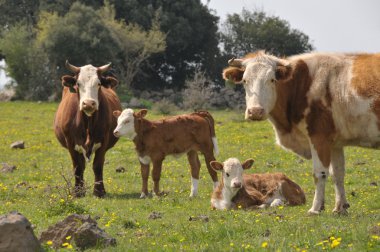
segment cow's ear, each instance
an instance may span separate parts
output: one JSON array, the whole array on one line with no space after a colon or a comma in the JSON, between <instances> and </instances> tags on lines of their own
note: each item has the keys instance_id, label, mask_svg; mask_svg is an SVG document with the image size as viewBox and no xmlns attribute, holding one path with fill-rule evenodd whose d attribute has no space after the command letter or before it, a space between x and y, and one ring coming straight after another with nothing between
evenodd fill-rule
<instances>
[{"instance_id":1,"label":"cow's ear","mask_svg":"<svg viewBox=\"0 0 380 252\"><path fill-rule=\"evenodd\" d=\"M210 165L215 171L222 171L223 169L223 163L216 161L212 161L211 160Z\"/></svg>"},{"instance_id":2,"label":"cow's ear","mask_svg":"<svg viewBox=\"0 0 380 252\"><path fill-rule=\"evenodd\" d=\"M248 159L242 163L242 166L244 170L251 168L254 162L254 160L252 159Z\"/></svg>"},{"instance_id":3,"label":"cow's ear","mask_svg":"<svg viewBox=\"0 0 380 252\"><path fill-rule=\"evenodd\" d=\"M117 118L121 115L121 111L117 110L115 111L113 111L113 116Z\"/></svg>"},{"instance_id":4,"label":"cow's ear","mask_svg":"<svg viewBox=\"0 0 380 252\"><path fill-rule=\"evenodd\" d=\"M101 78L101 85L107 88L112 88L112 89L116 87L118 84L118 80L116 78L108 76L109 77Z\"/></svg>"},{"instance_id":5,"label":"cow's ear","mask_svg":"<svg viewBox=\"0 0 380 252\"><path fill-rule=\"evenodd\" d=\"M135 116L141 118L145 117L148 112L148 110L147 109L143 109L135 113Z\"/></svg>"},{"instance_id":6,"label":"cow's ear","mask_svg":"<svg viewBox=\"0 0 380 252\"><path fill-rule=\"evenodd\" d=\"M228 67L223 70L223 78L226 82L230 82L234 84L238 84L242 82L243 76L245 69L240 67Z\"/></svg>"},{"instance_id":7,"label":"cow's ear","mask_svg":"<svg viewBox=\"0 0 380 252\"><path fill-rule=\"evenodd\" d=\"M289 65L284 66L286 65L279 64L276 68L275 75L276 80L285 80L289 78L291 74L292 70L291 66Z\"/></svg>"},{"instance_id":8,"label":"cow's ear","mask_svg":"<svg viewBox=\"0 0 380 252\"><path fill-rule=\"evenodd\" d=\"M62 83L62 85L68 87L71 93L75 93L77 92L75 87L76 87L76 81L77 81L75 77L69 75L65 75L61 77Z\"/></svg>"}]
</instances>

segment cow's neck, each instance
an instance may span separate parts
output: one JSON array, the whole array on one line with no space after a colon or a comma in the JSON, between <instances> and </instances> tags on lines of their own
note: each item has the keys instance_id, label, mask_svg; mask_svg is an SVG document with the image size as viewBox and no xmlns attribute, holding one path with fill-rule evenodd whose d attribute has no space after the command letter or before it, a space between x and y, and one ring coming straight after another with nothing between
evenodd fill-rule
<instances>
[{"instance_id":1,"label":"cow's neck","mask_svg":"<svg viewBox=\"0 0 380 252\"><path fill-rule=\"evenodd\" d=\"M135 118L135 124L134 122L135 131L136 135L134 136L133 141L135 145L136 151L138 152L139 156L144 156L145 154L145 150L144 137L148 131L152 130L154 127L154 126L153 122L143 118Z\"/></svg>"},{"instance_id":2,"label":"cow's neck","mask_svg":"<svg viewBox=\"0 0 380 252\"><path fill-rule=\"evenodd\" d=\"M299 123L303 119L304 115L303 113L307 106L307 93L310 88L311 82L311 78L309 74L308 68L305 62L300 60L294 64L292 72L290 78L284 81L279 81L276 86L277 96L277 100L274 108L270 114L270 119L276 128L283 133L292 131L292 126Z\"/></svg>"}]
</instances>

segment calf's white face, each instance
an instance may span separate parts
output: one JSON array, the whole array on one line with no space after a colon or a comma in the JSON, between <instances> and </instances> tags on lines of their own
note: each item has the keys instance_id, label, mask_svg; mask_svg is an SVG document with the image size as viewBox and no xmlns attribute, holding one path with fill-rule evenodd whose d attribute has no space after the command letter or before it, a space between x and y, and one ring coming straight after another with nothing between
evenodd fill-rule
<instances>
[{"instance_id":1,"label":"calf's white face","mask_svg":"<svg viewBox=\"0 0 380 252\"><path fill-rule=\"evenodd\" d=\"M114 135L117 137L126 136L129 138L133 139L136 135L134 124L134 119L135 121L134 115L134 111L131 109L126 109L121 112L119 111L114 111L113 114L117 119L117 126L114 131Z\"/></svg>"},{"instance_id":2,"label":"calf's white face","mask_svg":"<svg viewBox=\"0 0 380 252\"><path fill-rule=\"evenodd\" d=\"M238 159L234 158L230 158L223 162L223 163L216 161L212 161L210 164L213 169L217 171L221 171L222 173L224 186L229 189L236 190L240 189L243 185L243 170L248 169L253 165L254 161L253 159L249 159L241 163Z\"/></svg>"}]
</instances>

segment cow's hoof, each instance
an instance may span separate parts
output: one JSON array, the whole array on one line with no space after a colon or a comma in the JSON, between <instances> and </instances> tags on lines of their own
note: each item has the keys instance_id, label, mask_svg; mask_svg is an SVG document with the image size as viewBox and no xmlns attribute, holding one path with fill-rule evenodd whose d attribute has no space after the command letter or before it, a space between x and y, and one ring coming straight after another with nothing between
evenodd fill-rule
<instances>
[{"instance_id":1,"label":"cow's hoof","mask_svg":"<svg viewBox=\"0 0 380 252\"><path fill-rule=\"evenodd\" d=\"M335 214L345 216L343 215L348 215L348 211L347 210L343 208L339 209L335 209L335 207L332 212Z\"/></svg>"},{"instance_id":2,"label":"cow's hoof","mask_svg":"<svg viewBox=\"0 0 380 252\"><path fill-rule=\"evenodd\" d=\"M193 198L197 197L198 194L193 192L191 192L189 196L191 198Z\"/></svg>"},{"instance_id":3,"label":"cow's hoof","mask_svg":"<svg viewBox=\"0 0 380 252\"><path fill-rule=\"evenodd\" d=\"M74 187L73 192L74 195L73 196L77 198L80 198L85 197L86 192L84 187Z\"/></svg>"},{"instance_id":4,"label":"cow's hoof","mask_svg":"<svg viewBox=\"0 0 380 252\"><path fill-rule=\"evenodd\" d=\"M106 192L103 188L103 190L99 190L95 189L94 188L93 195L99 198L104 198L106 194Z\"/></svg>"},{"instance_id":5,"label":"cow's hoof","mask_svg":"<svg viewBox=\"0 0 380 252\"><path fill-rule=\"evenodd\" d=\"M315 209L310 209L309 211L308 209L308 214L311 215L318 215L322 212L321 211L313 210Z\"/></svg>"},{"instance_id":6,"label":"cow's hoof","mask_svg":"<svg viewBox=\"0 0 380 252\"><path fill-rule=\"evenodd\" d=\"M139 198L141 199L145 199L147 196L147 194L143 192L142 192Z\"/></svg>"}]
</instances>

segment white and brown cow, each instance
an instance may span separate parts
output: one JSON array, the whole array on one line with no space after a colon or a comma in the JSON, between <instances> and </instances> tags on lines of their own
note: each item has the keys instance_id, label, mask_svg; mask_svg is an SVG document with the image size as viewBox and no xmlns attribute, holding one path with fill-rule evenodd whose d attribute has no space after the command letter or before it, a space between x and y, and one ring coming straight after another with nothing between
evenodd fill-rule
<instances>
[{"instance_id":1,"label":"white and brown cow","mask_svg":"<svg viewBox=\"0 0 380 252\"><path fill-rule=\"evenodd\" d=\"M345 163L343 147L348 145L375 148L380 147L380 54L343 54L309 53L282 59L260 51L239 59L229 60L230 67L225 69L223 73L224 79L243 84L246 91L246 108L245 115L246 119L257 120L269 119L275 130L277 143L283 147L291 150L301 156L313 160L313 175L316 188L313 203L309 213L317 214L324 209L325 185L328 174L332 176L335 186L335 207L333 211L339 213L347 213L348 204L344 187Z\"/></svg>"},{"instance_id":2,"label":"white and brown cow","mask_svg":"<svg viewBox=\"0 0 380 252\"><path fill-rule=\"evenodd\" d=\"M222 209L241 208L245 209L250 208L264 208L269 206L273 207L285 204L293 206L304 204L306 200L303 190L294 182L282 173L247 174L243 174L243 171L250 168L254 162L253 159L249 159L241 163L237 158L229 158L223 163L216 161L212 161L211 165L214 170L222 172L222 177L218 187L214 191L211 197L211 207L214 209Z\"/></svg>"},{"instance_id":3,"label":"white and brown cow","mask_svg":"<svg viewBox=\"0 0 380 252\"><path fill-rule=\"evenodd\" d=\"M214 151L217 155L218 149L215 133L213 116L206 111L200 111L192 113L169 117L159 120L151 121L144 118L147 113L146 108L135 113L132 109L126 109L122 112L118 111L114 111L114 116L118 118L118 124L114 131L116 137L126 136L134 142L141 166L142 183L142 192L140 198L145 198L148 194L148 180L150 165L151 161L153 165L152 175L154 184L153 190L156 195L160 194L159 187L159 183L163 161L167 155L178 155L186 153L191 169L191 179L192 183L190 197L197 196L200 165L201 167L197 152L199 151L204 155L208 171L214 183L214 188L218 182L217 173L210 167L210 162L215 160Z\"/></svg>"},{"instance_id":4,"label":"white and brown cow","mask_svg":"<svg viewBox=\"0 0 380 252\"><path fill-rule=\"evenodd\" d=\"M72 160L75 177L75 187L74 191L75 195L79 197L85 194L83 177L85 168L85 160L89 162L94 153L93 170L95 176L94 195L102 198L106 193L103 182L103 168L106 151L114 146L118 139L112 133L117 124L116 120L112 115L113 110L121 109L120 101L113 89L117 84L118 80L112 77L102 75L110 68L110 64L100 67L96 67L89 65L78 67L72 65L66 62L66 66L75 76L65 75L62 78L63 91L62 94L62 100L59 105L55 117L54 122L55 134L61 145L68 149Z\"/></svg>"}]
</instances>

